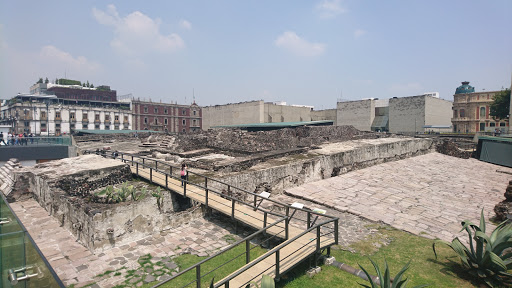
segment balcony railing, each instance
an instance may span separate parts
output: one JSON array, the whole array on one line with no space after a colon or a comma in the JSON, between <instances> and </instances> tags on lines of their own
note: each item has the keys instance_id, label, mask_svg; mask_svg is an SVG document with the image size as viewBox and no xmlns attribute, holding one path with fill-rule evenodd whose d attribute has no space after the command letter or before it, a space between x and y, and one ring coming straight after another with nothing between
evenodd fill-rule
<instances>
[{"instance_id":1,"label":"balcony railing","mask_svg":"<svg viewBox=\"0 0 512 288\"><path fill-rule=\"evenodd\" d=\"M55 121L62 121L62 118L60 117L55 117Z\"/></svg>"},{"instance_id":2,"label":"balcony railing","mask_svg":"<svg viewBox=\"0 0 512 288\"><path fill-rule=\"evenodd\" d=\"M72 123L76 123L76 118L70 118L69 122Z\"/></svg>"},{"instance_id":3,"label":"balcony railing","mask_svg":"<svg viewBox=\"0 0 512 288\"><path fill-rule=\"evenodd\" d=\"M456 118L451 118L452 123L453 122L462 121L471 121L475 120L475 121L478 119L472 119L468 117L458 117Z\"/></svg>"},{"instance_id":4,"label":"balcony railing","mask_svg":"<svg viewBox=\"0 0 512 288\"><path fill-rule=\"evenodd\" d=\"M0 270L7 279L2 279L2 284L7 285L6 287L30 287L65 287L55 272L39 249L30 235L8 204L3 193L0 193L0 248L2 252L0 255Z\"/></svg>"}]
</instances>

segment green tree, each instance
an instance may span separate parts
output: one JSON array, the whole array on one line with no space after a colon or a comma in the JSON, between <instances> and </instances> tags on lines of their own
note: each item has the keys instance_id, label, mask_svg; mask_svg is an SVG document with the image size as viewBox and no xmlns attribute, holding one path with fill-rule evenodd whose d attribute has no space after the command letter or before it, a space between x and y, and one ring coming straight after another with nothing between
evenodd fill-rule
<instances>
[{"instance_id":1,"label":"green tree","mask_svg":"<svg viewBox=\"0 0 512 288\"><path fill-rule=\"evenodd\" d=\"M490 114L495 120L498 119L506 119L509 112L510 103L511 91L510 89L506 89L501 91L494 95L493 100L495 100L491 103L490 108Z\"/></svg>"},{"instance_id":2,"label":"green tree","mask_svg":"<svg viewBox=\"0 0 512 288\"><path fill-rule=\"evenodd\" d=\"M42 78L38 78L40 79L35 83L43 83L43 79Z\"/></svg>"},{"instance_id":3,"label":"green tree","mask_svg":"<svg viewBox=\"0 0 512 288\"><path fill-rule=\"evenodd\" d=\"M94 86L91 82L90 88L94 88Z\"/></svg>"},{"instance_id":4,"label":"green tree","mask_svg":"<svg viewBox=\"0 0 512 288\"><path fill-rule=\"evenodd\" d=\"M44 83L47 84L49 83L49 81L47 77L46 78Z\"/></svg>"},{"instance_id":5,"label":"green tree","mask_svg":"<svg viewBox=\"0 0 512 288\"><path fill-rule=\"evenodd\" d=\"M87 80L86 87L90 87L90 85L88 81Z\"/></svg>"},{"instance_id":6,"label":"green tree","mask_svg":"<svg viewBox=\"0 0 512 288\"><path fill-rule=\"evenodd\" d=\"M55 84L59 84L59 79L57 78L56 77Z\"/></svg>"}]
</instances>

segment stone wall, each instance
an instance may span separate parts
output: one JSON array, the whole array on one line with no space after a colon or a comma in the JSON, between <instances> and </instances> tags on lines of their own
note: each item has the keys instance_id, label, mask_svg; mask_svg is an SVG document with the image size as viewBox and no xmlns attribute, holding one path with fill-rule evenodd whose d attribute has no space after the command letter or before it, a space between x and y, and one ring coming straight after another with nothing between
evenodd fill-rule
<instances>
[{"instance_id":1,"label":"stone wall","mask_svg":"<svg viewBox=\"0 0 512 288\"><path fill-rule=\"evenodd\" d=\"M358 101L338 102L337 107L336 126L345 125L353 125L356 129L364 131L371 131L371 126L373 121L375 117L375 100L362 100Z\"/></svg>"},{"instance_id":2,"label":"stone wall","mask_svg":"<svg viewBox=\"0 0 512 288\"><path fill-rule=\"evenodd\" d=\"M261 99L260 101L255 101L236 103L224 105L207 106L202 108L202 129L207 130L213 126L232 125L238 124L261 123L265 122L263 117L264 109L264 103Z\"/></svg>"},{"instance_id":3,"label":"stone wall","mask_svg":"<svg viewBox=\"0 0 512 288\"><path fill-rule=\"evenodd\" d=\"M321 145L319 149L311 150L303 155L293 155L277 159L270 160L252 167L244 172L230 174L218 179L232 185L253 192L259 187L264 187L273 193L281 193L287 188L299 186L306 183L320 180L346 173L350 171L390 161L398 160L432 152L435 148L434 140L429 138L380 138L348 141ZM212 188L221 190L226 187L212 184Z\"/></svg>"},{"instance_id":4,"label":"stone wall","mask_svg":"<svg viewBox=\"0 0 512 288\"><path fill-rule=\"evenodd\" d=\"M159 206L156 198L148 193L145 198L135 201L130 201L114 204L108 204L89 202L84 196L88 194L93 190L103 186L122 182L132 177L128 166L117 161L94 155L85 155L74 158L74 162L68 159L36 165L33 169L19 169L13 173L15 185L13 191L10 196L12 201L22 201L24 197L31 196L69 231L74 235L80 243L92 251L100 251L128 243L158 232L176 227L202 215L201 209L197 207L181 212L177 212L181 196L164 191Z\"/></svg>"},{"instance_id":5,"label":"stone wall","mask_svg":"<svg viewBox=\"0 0 512 288\"><path fill-rule=\"evenodd\" d=\"M292 106L284 105L277 105L273 103L264 103L264 123L288 122L311 121L311 108L307 107Z\"/></svg>"},{"instance_id":6,"label":"stone wall","mask_svg":"<svg viewBox=\"0 0 512 288\"><path fill-rule=\"evenodd\" d=\"M334 124L336 124L337 114L337 109L327 109L323 110L315 110L311 111L311 120L313 121L326 120L330 120L334 121Z\"/></svg>"}]
</instances>

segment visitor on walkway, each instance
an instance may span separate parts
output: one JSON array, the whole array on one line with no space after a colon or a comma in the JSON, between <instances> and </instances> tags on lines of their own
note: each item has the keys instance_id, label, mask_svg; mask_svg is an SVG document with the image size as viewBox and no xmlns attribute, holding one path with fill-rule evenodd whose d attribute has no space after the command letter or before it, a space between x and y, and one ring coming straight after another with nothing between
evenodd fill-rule
<instances>
[{"instance_id":1,"label":"visitor on walkway","mask_svg":"<svg viewBox=\"0 0 512 288\"><path fill-rule=\"evenodd\" d=\"M9 145L7 144L6 143L4 140L4 137L3 132L0 132L0 143L3 143L5 145Z\"/></svg>"},{"instance_id":2,"label":"visitor on walkway","mask_svg":"<svg viewBox=\"0 0 512 288\"><path fill-rule=\"evenodd\" d=\"M187 166L184 162L181 167L181 177L182 181L181 182L181 186L184 186L184 181L188 180L187 179Z\"/></svg>"},{"instance_id":3,"label":"visitor on walkway","mask_svg":"<svg viewBox=\"0 0 512 288\"><path fill-rule=\"evenodd\" d=\"M7 144L10 145L14 145L13 142L13 137L11 133L8 133L7 140Z\"/></svg>"},{"instance_id":4,"label":"visitor on walkway","mask_svg":"<svg viewBox=\"0 0 512 288\"><path fill-rule=\"evenodd\" d=\"M15 133L14 136L15 134L14 139L15 142L14 145L20 145L19 142L19 135Z\"/></svg>"},{"instance_id":5,"label":"visitor on walkway","mask_svg":"<svg viewBox=\"0 0 512 288\"><path fill-rule=\"evenodd\" d=\"M23 144L28 145L28 135L26 132L24 134L23 132L23 136L22 141L23 139L22 146Z\"/></svg>"},{"instance_id":6,"label":"visitor on walkway","mask_svg":"<svg viewBox=\"0 0 512 288\"><path fill-rule=\"evenodd\" d=\"M29 136L31 144L33 144L34 139L32 138L34 137L33 133L30 133Z\"/></svg>"}]
</instances>

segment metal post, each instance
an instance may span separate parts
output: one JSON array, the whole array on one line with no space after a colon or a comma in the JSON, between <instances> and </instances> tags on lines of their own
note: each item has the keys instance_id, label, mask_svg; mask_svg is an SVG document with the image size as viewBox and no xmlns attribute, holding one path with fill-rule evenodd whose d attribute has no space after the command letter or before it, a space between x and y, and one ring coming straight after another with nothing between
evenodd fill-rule
<instances>
[{"instance_id":1,"label":"metal post","mask_svg":"<svg viewBox=\"0 0 512 288\"><path fill-rule=\"evenodd\" d=\"M169 175L165 174L165 183L167 189L168 187L168 176Z\"/></svg>"},{"instance_id":2,"label":"metal post","mask_svg":"<svg viewBox=\"0 0 512 288\"><path fill-rule=\"evenodd\" d=\"M229 288L229 281L225 283L225 288Z\"/></svg>"},{"instance_id":3,"label":"metal post","mask_svg":"<svg viewBox=\"0 0 512 288\"><path fill-rule=\"evenodd\" d=\"M150 182L151 184L152 182L152 170L153 170L150 166L150 180L149 178Z\"/></svg>"},{"instance_id":4,"label":"metal post","mask_svg":"<svg viewBox=\"0 0 512 288\"><path fill-rule=\"evenodd\" d=\"M201 280L200 265L197 265L196 268L196 286L197 288L201 288Z\"/></svg>"},{"instance_id":5,"label":"metal post","mask_svg":"<svg viewBox=\"0 0 512 288\"><path fill-rule=\"evenodd\" d=\"M334 233L335 233L334 237L335 235L335 243L337 246L338 242L338 228L339 230L338 223L339 219L336 219L335 222Z\"/></svg>"},{"instance_id":6,"label":"metal post","mask_svg":"<svg viewBox=\"0 0 512 288\"><path fill-rule=\"evenodd\" d=\"M183 181L184 187L184 197L186 197L186 190L187 182L185 181Z\"/></svg>"},{"instance_id":7,"label":"metal post","mask_svg":"<svg viewBox=\"0 0 512 288\"><path fill-rule=\"evenodd\" d=\"M287 219L285 221L285 240L288 240L289 236L289 223Z\"/></svg>"},{"instance_id":8,"label":"metal post","mask_svg":"<svg viewBox=\"0 0 512 288\"><path fill-rule=\"evenodd\" d=\"M280 264L279 266L280 258L279 260L280 256L280 252L278 249L276 252L276 266L275 277L276 279L279 278L280 274L279 273Z\"/></svg>"},{"instance_id":9,"label":"metal post","mask_svg":"<svg viewBox=\"0 0 512 288\"><path fill-rule=\"evenodd\" d=\"M247 265L250 261L250 241L248 240L246 240L246 263Z\"/></svg>"},{"instance_id":10,"label":"metal post","mask_svg":"<svg viewBox=\"0 0 512 288\"><path fill-rule=\"evenodd\" d=\"M124 164L124 155L125 154L121 153L121 159Z\"/></svg>"},{"instance_id":11,"label":"metal post","mask_svg":"<svg viewBox=\"0 0 512 288\"><path fill-rule=\"evenodd\" d=\"M158 170L158 162L159 161L155 160L155 169Z\"/></svg>"},{"instance_id":12,"label":"metal post","mask_svg":"<svg viewBox=\"0 0 512 288\"><path fill-rule=\"evenodd\" d=\"M264 229L267 225L267 213L265 210L264 215L263 227Z\"/></svg>"},{"instance_id":13,"label":"metal post","mask_svg":"<svg viewBox=\"0 0 512 288\"><path fill-rule=\"evenodd\" d=\"M318 262L318 258L320 251L320 230L321 226L319 224L317 227L317 236L316 243L315 260L315 267L317 266Z\"/></svg>"},{"instance_id":14,"label":"metal post","mask_svg":"<svg viewBox=\"0 0 512 288\"><path fill-rule=\"evenodd\" d=\"M257 195L254 195L254 208L256 211L257 207Z\"/></svg>"},{"instance_id":15,"label":"metal post","mask_svg":"<svg viewBox=\"0 0 512 288\"><path fill-rule=\"evenodd\" d=\"M208 208L209 210L208 203L208 196L209 192L207 188L205 191L205 205L207 213L208 213Z\"/></svg>"},{"instance_id":16,"label":"metal post","mask_svg":"<svg viewBox=\"0 0 512 288\"><path fill-rule=\"evenodd\" d=\"M139 168L138 170L138 164L139 164L137 161L136 166L136 173L138 177L139 175L139 170L138 172Z\"/></svg>"},{"instance_id":17,"label":"metal post","mask_svg":"<svg viewBox=\"0 0 512 288\"><path fill-rule=\"evenodd\" d=\"M232 198L232 213L231 217L233 221L235 219L234 215L235 211L235 200L236 199Z\"/></svg>"},{"instance_id":18,"label":"metal post","mask_svg":"<svg viewBox=\"0 0 512 288\"><path fill-rule=\"evenodd\" d=\"M145 158L142 158L142 163L144 166L145 162Z\"/></svg>"},{"instance_id":19,"label":"metal post","mask_svg":"<svg viewBox=\"0 0 512 288\"><path fill-rule=\"evenodd\" d=\"M170 167L170 174L172 178L172 166L168 166Z\"/></svg>"},{"instance_id":20,"label":"metal post","mask_svg":"<svg viewBox=\"0 0 512 288\"><path fill-rule=\"evenodd\" d=\"M311 225L311 213L309 212L307 212L307 229L309 229Z\"/></svg>"},{"instance_id":21,"label":"metal post","mask_svg":"<svg viewBox=\"0 0 512 288\"><path fill-rule=\"evenodd\" d=\"M331 246L328 246L327 249L327 256L330 257L330 256L331 252L330 254L331 250Z\"/></svg>"},{"instance_id":22,"label":"metal post","mask_svg":"<svg viewBox=\"0 0 512 288\"><path fill-rule=\"evenodd\" d=\"M132 154L131 159L131 164L133 167L134 158Z\"/></svg>"}]
</instances>

